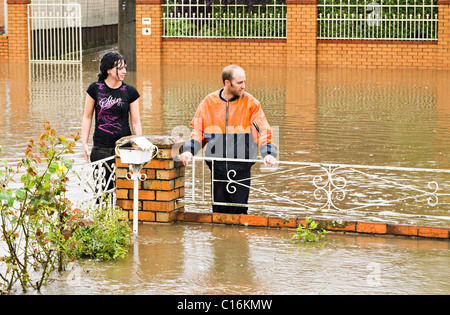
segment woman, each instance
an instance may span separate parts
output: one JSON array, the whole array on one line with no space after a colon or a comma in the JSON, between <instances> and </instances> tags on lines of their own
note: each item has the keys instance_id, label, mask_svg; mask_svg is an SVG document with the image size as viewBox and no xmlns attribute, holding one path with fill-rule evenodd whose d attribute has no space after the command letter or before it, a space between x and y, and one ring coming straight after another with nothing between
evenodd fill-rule
<instances>
[{"instance_id":1,"label":"woman","mask_svg":"<svg viewBox=\"0 0 450 315\"><path fill-rule=\"evenodd\" d=\"M86 160L87 163L92 162L115 155L115 145L116 141L125 136L133 134L138 135L142 135L142 130L139 112L139 94L136 88L123 82L126 72L126 62L123 56L115 52L109 52L103 56L100 65L100 72L98 75L98 81L93 83L88 87L85 104L85 108L82 123L82 143ZM93 148L89 155L88 141L94 109L95 111L95 128L93 136ZM130 128L129 121L131 121L131 130Z\"/></svg>"}]
</instances>

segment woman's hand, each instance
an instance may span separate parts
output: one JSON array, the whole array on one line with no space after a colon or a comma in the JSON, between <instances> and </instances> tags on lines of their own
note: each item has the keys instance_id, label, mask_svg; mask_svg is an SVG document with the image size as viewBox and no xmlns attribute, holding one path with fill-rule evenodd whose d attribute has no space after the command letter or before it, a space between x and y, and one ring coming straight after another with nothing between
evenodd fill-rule
<instances>
[{"instance_id":1,"label":"woman's hand","mask_svg":"<svg viewBox=\"0 0 450 315\"><path fill-rule=\"evenodd\" d=\"M89 148L88 144L83 144L83 149L85 158L87 163L90 163L90 157Z\"/></svg>"}]
</instances>

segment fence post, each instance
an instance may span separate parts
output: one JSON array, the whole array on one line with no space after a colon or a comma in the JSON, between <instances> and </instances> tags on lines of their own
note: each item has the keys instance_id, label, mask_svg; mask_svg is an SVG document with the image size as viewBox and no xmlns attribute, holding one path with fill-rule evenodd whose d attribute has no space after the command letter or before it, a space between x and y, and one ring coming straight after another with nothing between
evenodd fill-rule
<instances>
[{"instance_id":1,"label":"fence post","mask_svg":"<svg viewBox=\"0 0 450 315\"><path fill-rule=\"evenodd\" d=\"M162 47L163 23L162 19L163 15L163 6L164 0L136 0L136 62L137 66L144 64L161 64L163 59L162 52Z\"/></svg>"},{"instance_id":2,"label":"fence post","mask_svg":"<svg viewBox=\"0 0 450 315\"><path fill-rule=\"evenodd\" d=\"M287 10L287 29L286 52L286 66L301 65L314 67L316 66L317 44L317 8L318 0L286 0Z\"/></svg>"},{"instance_id":3,"label":"fence post","mask_svg":"<svg viewBox=\"0 0 450 315\"><path fill-rule=\"evenodd\" d=\"M179 153L185 141L178 137L166 136L144 136L151 142L158 147L158 152L157 156L142 168L141 173L146 173L147 179L139 183L138 219L143 222L168 223L176 221L178 213L184 211L184 203L177 199L184 197L185 168L181 162L173 160ZM117 204L123 211L127 212L129 221L133 219L133 198L134 184L133 180L126 179L126 174L130 171L128 165L121 162L120 158L116 156L116 192Z\"/></svg>"},{"instance_id":4,"label":"fence post","mask_svg":"<svg viewBox=\"0 0 450 315\"><path fill-rule=\"evenodd\" d=\"M29 60L28 53L28 6L31 2L31 0L7 0L8 12L8 38L9 50L8 57L10 61L18 61L25 62Z\"/></svg>"}]
</instances>

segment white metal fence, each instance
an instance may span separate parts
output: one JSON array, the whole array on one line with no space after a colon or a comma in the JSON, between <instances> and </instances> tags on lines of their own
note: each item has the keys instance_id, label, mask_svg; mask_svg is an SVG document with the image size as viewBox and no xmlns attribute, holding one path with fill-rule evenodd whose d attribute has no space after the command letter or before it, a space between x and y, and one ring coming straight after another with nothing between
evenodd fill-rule
<instances>
[{"instance_id":1,"label":"white metal fence","mask_svg":"<svg viewBox=\"0 0 450 315\"><path fill-rule=\"evenodd\" d=\"M318 9L318 39L375 40L401 40L434 41L438 40L438 7L437 0L319 0Z\"/></svg>"},{"instance_id":2,"label":"white metal fence","mask_svg":"<svg viewBox=\"0 0 450 315\"><path fill-rule=\"evenodd\" d=\"M374 166L278 161L276 168L262 167L262 160L251 160L257 163L253 166L250 186L245 186L248 179L234 180L238 171L229 168L226 180L216 180L226 183L226 188L231 195L237 189L233 186L250 187L250 197L248 205L215 202L211 191L212 187L210 171L205 165L205 160L222 161L226 159L197 156L193 158L192 167L186 169L186 194L185 201L187 205L193 204L196 210L211 211L211 205L227 205L249 207L249 212L287 217L295 215L304 215L339 220L353 220L360 218L375 220L388 220L392 223L423 224L446 226L450 225L450 170L440 169L409 168L385 166ZM235 158L228 161L237 161Z\"/></svg>"},{"instance_id":3,"label":"white metal fence","mask_svg":"<svg viewBox=\"0 0 450 315\"><path fill-rule=\"evenodd\" d=\"M389 220L390 223L450 226L450 169L433 169L386 166L373 166L282 161L278 161L276 167L272 168L263 167L262 160L240 160L195 156L191 164L186 170L185 186L186 190L185 202L187 207L192 206L198 211L211 212L211 205L229 205L249 208L249 213L287 217L297 215L319 217L334 220L353 220L362 218L377 221ZM80 206L86 207L103 201L110 202L115 206L115 156L80 166L76 168L75 188L69 190L68 198ZM229 168L226 180L217 180L226 184L226 188L232 195L236 190L236 186L250 187L250 199L248 204L234 204L218 202L213 199L210 170L205 166L205 159L214 162L227 160L232 161L248 161L257 163L253 166L250 186L246 186L248 178L235 180L238 171ZM100 199L106 195L107 199Z\"/></svg>"},{"instance_id":4,"label":"white metal fence","mask_svg":"<svg viewBox=\"0 0 450 315\"><path fill-rule=\"evenodd\" d=\"M318 7L318 39L371 40L395 40L434 41L438 40L438 7L437 0L319 0ZM286 39L287 14L286 1L270 0L265 5L257 4L249 5L252 1L245 2L238 0L215 0L169 0L164 5L163 23L164 27L163 37L170 38L226 38L249 39Z\"/></svg>"},{"instance_id":5,"label":"white metal fence","mask_svg":"<svg viewBox=\"0 0 450 315\"><path fill-rule=\"evenodd\" d=\"M73 169L75 174L73 177L75 184L69 191L67 195L69 199L80 207L88 207L93 205L106 203L115 208L116 202L116 197L115 174L116 167L114 161L116 156L112 156L107 158L79 166Z\"/></svg>"},{"instance_id":6,"label":"white metal fence","mask_svg":"<svg viewBox=\"0 0 450 315\"><path fill-rule=\"evenodd\" d=\"M286 3L279 4L277 0L268 0L268 3L264 5L254 5L242 4L242 1L234 0L230 4L226 4L220 0L207 1L205 0L175 0L164 3L163 26L164 24L163 37L170 38L227 38L250 39L282 39L286 38Z\"/></svg>"},{"instance_id":7,"label":"white metal fence","mask_svg":"<svg viewBox=\"0 0 450 315\"><path fill-rule=\"evenodd\" d=\"M63 4L32 3L28 5L29 61L52 62L81 62L82 56L81 9L80 4L76 3Z\"/></svg>"}]
</instances>

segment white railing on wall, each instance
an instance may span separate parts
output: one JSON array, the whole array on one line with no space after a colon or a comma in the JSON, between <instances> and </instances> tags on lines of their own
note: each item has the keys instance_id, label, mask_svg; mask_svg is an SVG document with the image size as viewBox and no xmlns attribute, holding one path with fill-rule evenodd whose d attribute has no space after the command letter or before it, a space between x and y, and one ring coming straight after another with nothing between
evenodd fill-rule
<instances>
[{"instance_id":1,"label":"white railing on wall","mask_svg":"<svg viewBox=\"0 0 450 315\"><path fill-rule=\"evenodd\" d=\"M201 0L171 0L163 4L164 9L163 20L164 29L163 32L163 37L168 38L226 38L249 39L286 39L286 6L285 1L273 0L268 0L266 5L254 5L242 4L242 1L234 0L229 4L225 4L222 0L215 0L211 1Z\"/></svg>"},{"instance_id":2,"label":"white railing on wall","mask_svg":"<svg viewBox=\"0 0 450 315\"><path fill-rule=\"evenodd\" d=\"M285 218L294 215L307 215L349 220L357 218L369 218L375 220L388 220L392 222L422 224L426 222L446 226L450 225L450 169L433 169L386 166L374 166L284 161L278 161L276 167L268 168L262 165L263 160L246 160L215 158L195 156L190 167L186 169L186 194L185 201L188 206L192 204L196 210L211 211L211 205L222 205L248 207L251 213L278 215ZM205 165L205 159L214 163L226 161L248 161L256 163L252 170L251 178L234 180L239 170L228 168L227 179L211 181L210 171ZM250 198L248 204L234 204L215 201L211 190L215 182L226 183L227 193L234 194L238 186L250 188ZM252 185L245 184L249 179Z\"/></svg>"},{"instance_id":3,"label":"white railing on wall","mask_svg":"<svg viewBox=\"0 0 450 315\"><path fill-rule=\"evenodd\" d=\"M318 9L318 39L347 40L397 40L420 41L436 41L438 38L438 7L437 0L319 0Z\"/></svg>"}]
</instances>

